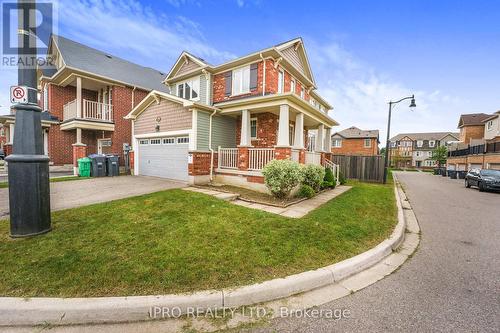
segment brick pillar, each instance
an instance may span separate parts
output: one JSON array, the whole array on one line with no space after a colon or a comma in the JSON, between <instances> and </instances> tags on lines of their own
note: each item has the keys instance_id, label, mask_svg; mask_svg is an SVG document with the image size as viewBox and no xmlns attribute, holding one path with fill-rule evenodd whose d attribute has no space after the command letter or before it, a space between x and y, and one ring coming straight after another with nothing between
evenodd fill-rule
<instances>
[{"instance_id":1,"label":"brick pillar","mask_svg":"<svg viewBox=\"0 0 500 333\"><path fill-rule=\"evenodd\" d=\"M74 168L73 168L75 177L77 174L78 176L78 159L82 158L87 156L87 146L84 144L73 144L73 162Z\"/></svg>"},{"instance_id":2,"label":"brick pillar","mask_svg":"<svg viewBox=\"0 0 500 333\"><path fill-rule=\"evenodd\" d=\"M7 157L7 156L12 154L12 144L4 144L3 148L4 150L5 157Z\"/></svg>"},{"instance_id":3,"label":"brick pillar","mask_svg":"<svg viewBox=\"0 0 500 333\"><path fill-rule=\"evenodd\" d=\"M299 152L299 163L301 164L305 164L305 160L306 150L304 149L300 149Z\"/></svg>"},{"instance_id":4,"label":"brick pillar","mask_svg":"<svg viewBox=\"0 0 500 333\"><path fill-rule=\"evenodd\" d=\"M249 162L249 148L247 147L238 147L238 169L241 170L248 170Z\"/></svg>"},{"instance_id":5,"label":"brick pillar","mask_svg":"<svg viewBox=\"0 0 500 333\"><path fill-rule=\"evenodd\" d=\"M291 148L289 147L276 147L275 150L275 159L279 160L290 159L291 159Z\"/></svg>"},{"instance_id":6,"label":"brick pillar","mask_svg":"<svg viewBox=\"0 0 500 333\"><path fill-rule=\"evenodd\" d=\"M324 165L326 157L326 153L325 152L321 152L321 165Z\"/></svg>"},{"instance_id":7,"label":"brick pillar","mask_svg":"<svg viewBox=\"0 0 500 333\"><path fill-rule=\"evenodd\" d=\"M134 174L134 170L135 158L134 160L135 154L134 156L134 151L129 151L129 162L131 173L133 176Z\"/></svg>"}]
</instances>

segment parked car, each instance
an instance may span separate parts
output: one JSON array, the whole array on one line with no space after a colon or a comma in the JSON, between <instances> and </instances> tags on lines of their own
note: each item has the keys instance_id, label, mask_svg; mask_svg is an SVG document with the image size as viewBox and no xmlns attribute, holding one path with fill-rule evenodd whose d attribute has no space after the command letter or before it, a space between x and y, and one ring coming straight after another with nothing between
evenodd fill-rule
<instances>
[{"instance_id":1,"label":"parked car","mask_svg":"<svg viewBox=\"0 0 500 333\"><path fill-rule=\"evenodd\" d=\"M467 174L465 178L465 186L468 188L475 186L479 188L479 191L492 190L500 190L500 170L486 169L471 169Z\"/></svg>"},{"instance_id":2,"label":"parked car","mask_svg":"<svg viewBox=\"0 0 500 333\"><path fill-rule=\"evenodd\" d=\"M4 160L5 156L4 150L2 149L0 149L0 160Z\"/></svg>"}]
</instances>

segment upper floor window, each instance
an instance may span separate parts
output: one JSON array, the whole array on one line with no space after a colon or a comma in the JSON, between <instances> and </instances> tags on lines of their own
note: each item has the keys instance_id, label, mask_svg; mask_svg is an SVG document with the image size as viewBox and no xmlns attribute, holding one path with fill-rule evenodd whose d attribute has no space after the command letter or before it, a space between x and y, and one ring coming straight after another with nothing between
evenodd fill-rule
<instances>
[{"instance_id":1,"label":"upper floor window","mask_svg":"<svg viewBox=\"0 0 500 333\"><path fill-rule=\"evenodd\" d=\"M236 95L240 94L249 93L250 91L250 67L249 65L233 70L232 73L232 95Z\"/></svg>"},{"instance_id":2,"label":"upper floor window","mask_svg":"<svg viewBox=\"0 0 500 333\"><path fill-rule=\"evenodd\" d=\"M421 152L420 151L416 151L415 155L416 157L420 157L421 156Z\"/></svg>"},{"instance_id":3,"label":"upper floor window","mask_svg":"<svg viewBox=\"0 0 500 333\"><path fill-rule=\"evenodd\" d=\"M391 142L391 147L394 148L397 146L397 142Z\"/></svg>"},{"instance_id":4,"label":"upper floor window","mask_svg":"<svg viewBox=\"0 0 500 333\"><path fill-rule=\"evenodd\" d=\"M429 147L431 147L431 148L435 147L435 140L430 140L429 143Z\"/></svg>"},{"instance_id":5,"label":"upper floor window","mask_svg":"<svg viewBox=\"0 0 500 333\"><path fill-rule=\"evenodd\" d=\"M366 148L370 148L371 146L371 139L367 138L365 139L364 140L364 147Z\"/></svg>"},{"instance_id":6,"label":"upper floor window","mask_svg":"<svg viewBox=\"0 0 500 333\"><path fill-rule=\"evenodd\" d=\"M278 93L283 93L284 91L284 73L281 69L278 73Z\"/></svg>"},{"instance_id":7,"label":"upper floor window","mask_svg":"<svg viewBox=\"0 0 500 333\"><path fill-rule=\"evenodd\" d=\"M332 139L332 147L337 148L343 147L342 146L342 139Z\"/></svg>"},{"instance_id":8,"label":"upper floor window","mask_svg":"<svg viewBox=\"0 0 500 333\"><path fill-rule=\"evenodd\" d=\"M179 83L177 90L178 88L178 97L184 98L190 100L198 100L199 98L199 78L198 78Z\"/></svg>"},{"instance_id":9,"label":"upper floor window","mask_svg":"<svg viewBox=\"0 0 500 333\"><path fill-rule=\"evenodd\" d=\"M488 131L492 130L493 126L493 120L491 120L487 122L487 129Z\"/></svg>"},{"instance_id":10,"label":"upper floor window","mask_svg":"<svg viewBox=\"0 0 500 333\"><path fill-rule=\"evenodd\" d=\"M417 147L422 147L423 145L423 140L418 140L417 143Z\"/></svg>"},{"instance_id":11,"label":"upper floor window","mask_svg":"<svg viewBox=\"0 0 500 333\"><path fill-rule=\"evenodd\" d=\"M296 82L293 78L291 81L290 87L290 91L293 93L295 93L296 86Z\"/></svg>"},{"instance_id":12,"label":"upper floor window","mask_svg":"<svg viewBox=\"0 0 500 333\"><path fill-rule=\"evenodd\" d=\"M302 98L304 98L305 94L305 90L304 87L301 87L300 96Z\"/></svg>"},{"instance_id":13,"label":"upper floor window","mask_svg":"<svg viewBox=\"0 0 500 333\"><path fill-rule=\"evenodd\" d=\"M253 140L257 139L257 118L251 118L250 122L250 126L251 138Z\"/></svg>"}]
</instances>

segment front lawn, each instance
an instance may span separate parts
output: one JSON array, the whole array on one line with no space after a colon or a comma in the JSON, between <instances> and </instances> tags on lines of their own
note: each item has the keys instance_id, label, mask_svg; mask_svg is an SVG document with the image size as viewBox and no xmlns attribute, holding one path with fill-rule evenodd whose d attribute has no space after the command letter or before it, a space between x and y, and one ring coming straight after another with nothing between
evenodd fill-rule
<instances>
[{"instance_id":1,"label":"front lawn","mask_svg":"<svg viewBox=\"0 0 500 333\"><path fill-rule=\"evenodd\" d=\"M383 185L352 182L352 189L300 219L293 219L235 205L203 194L180 190L172 190L52 213L53 232L40 236L26 239L10 239L8 221L0 221L0 296L96 296L166 294L249 284L325 266L358 254L374 246L390 235L396 223L396 210L392 185Z\"/></svg>"}]
</instances>

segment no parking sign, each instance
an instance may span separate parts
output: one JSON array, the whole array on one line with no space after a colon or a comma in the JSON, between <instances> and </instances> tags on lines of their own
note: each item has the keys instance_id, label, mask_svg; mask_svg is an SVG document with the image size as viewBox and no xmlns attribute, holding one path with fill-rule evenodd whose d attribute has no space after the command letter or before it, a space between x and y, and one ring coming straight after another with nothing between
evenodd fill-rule
<instances>
[{"instance_id":1,"label":"no parking sign","mask_svg":"<svg viewBox=\"0 0 500 333\"><path fill-rule=\"evenodd\" d=\"M11 86L10 93L11 104L12 103L16 103L27 104L28 102L28 87L24 86Z\"/></svg>"}]
</instances>

